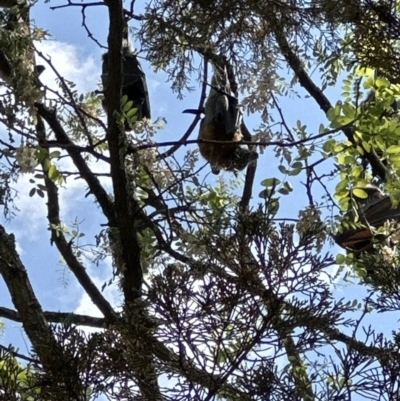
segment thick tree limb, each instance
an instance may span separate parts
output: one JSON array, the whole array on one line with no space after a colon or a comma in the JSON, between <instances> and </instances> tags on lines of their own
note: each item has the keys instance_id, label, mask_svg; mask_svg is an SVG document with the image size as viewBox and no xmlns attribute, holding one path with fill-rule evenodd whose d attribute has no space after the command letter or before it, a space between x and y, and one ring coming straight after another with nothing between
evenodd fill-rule
<instances>
[{"instance_id":1,"label":"thick tree limb","mask_svg":"<svg viewBox=\"0 0 400 401\"><path fill-rule=\"evenodd\" d=\"M106 328L106 322L104 318L99 318L86 315L81 315L73 313L44 311L43 314L45 318L48 322L55 323L68 323L73 324L79 326L83 326L99 328ZM22 323L22 319L20 315L17 311L4 307L0 307L0 317L14 321Z\"/></svg>"},{"instance_id":2,"label":"thick tree limb","mask_svg":"<svg viewBox=\"0 0 400 401\"><path fill-rule=\"evenodd\" d=\"M122 46L124 35L124 30L128 28L124 20L122 2L119 0L105 2L109 9L110 25L108 43L109 48L108 55L108 68L109 84L106 89L105 95L107 99L108 110L108 129L107 136L109 147L111 164L111 174L114 192L117 223L119 240L125 265L120 273L123 277L122 284L126 304L133 303L140 295L143 275L141 265L141 250L137 235L137 212L139 208L132 196L132 186L128 181L125 168L125 162L127 142L125 133L118 123L113 113L120 113L120 104L122 80Z\"/></svg>"},{"instance_id":3,"label":"thick tree limb","mask_svg":"<svg viewBox=\"0 0 400 401\"><path fill-rule=\"evenodd\" d=\"M27 335L33 346L35 351L47 374L59 385L63 382L65 392L71 397L77 397L81 390L80 379L79 381L78 372L72 372L67 369L62 369L63 366L69 366L62 348L57 342L51 331L38 300L35 295L25 268L20 259L15 248L15 243L13 235L8 235L3 227L0 225L0 272L7 286L12 298L14 304L22 321L22 324ZM60 389L57 391L60 396Z\"/></svg>"},{"instance_id":4,"label":"thick tree limb","mask_svg":"<svg viewBox=\"0 0 400 401\"><path fill-rule=\"evenodd\" d=\"M22 320L23 326L39 357L45 368L50 368L52 364L51 358L56 355L59 349L45 318L43 312L30 283L26 270L18 256L15 246L14 236L7 234L3 226L0 226L0 272L8 288L14 304Z\"/></svg>"},{"instance_id":5,"label":"thick tree limb","mask_svg":"<svg viewBox=\"0 0 400 401\"><path fill-rule=\"evenodd\" d=\"M123 39L128 29L124 16L122 0L106 0L105 2L108 7L110 24L108 42L108 76L109 82L105 94L107 102L108 126L107 136L110 154L111 177L114 191L116 216L118 232L116 236L122 251L124 266L120 266L122 278L122 285L125 301L125 322L127 327L122 327L121 333L125 338L131 354L135 356L136 360L134 374L143 399L150 401L161 401L162 397L158 383L152 351L146 344L152 341L153 333L145 324L148 319L146 310L140 299L143 276L141 264L141 250L137 233L137 226L140 210L139 206L133 197L133 191L132 184L128 182L125 165L127 142L126 134L118 123L114 115L122 112L120 102L121 94L123 65L122 64L122 49Z\"/></svg>"}]
</instances>

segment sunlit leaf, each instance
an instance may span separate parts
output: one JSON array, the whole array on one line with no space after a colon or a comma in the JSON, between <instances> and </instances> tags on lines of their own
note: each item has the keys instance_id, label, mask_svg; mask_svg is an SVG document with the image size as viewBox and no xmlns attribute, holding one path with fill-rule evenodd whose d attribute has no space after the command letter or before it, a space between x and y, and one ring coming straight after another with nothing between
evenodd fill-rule
<instances>
[{"instance_id":1,"label":"sunlit leaf","mask_svg":"<svg viewBox=\"0 0 400 401\"><path fill-rule=\"evenodd\" d=\"M392 145L390 146L386 149L386 151L387 153L392 154L400 154L400 145Z\"/></svg>"},{"instance_id":2,"label":"sunlit leaf","mask_svg":"<svg viewBox=\"0 0 400 401\"><path fill-rule=\"evenodd\" d=\"M353 195L357 197L357 198L364 199L368 198L368 193L364 190L360 188L356 188L352 190L353 194Z\"/></svg>"}]
</instances>

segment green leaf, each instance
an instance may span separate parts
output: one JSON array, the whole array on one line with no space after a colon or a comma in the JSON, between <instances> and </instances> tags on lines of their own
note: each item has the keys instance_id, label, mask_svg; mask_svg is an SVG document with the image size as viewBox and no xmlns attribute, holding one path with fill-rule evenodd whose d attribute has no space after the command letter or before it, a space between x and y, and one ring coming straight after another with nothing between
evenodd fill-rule
<instances>
[{"instance_id":1,"label":"green leaf","mask_svg":"<svg viewBox=\"0 0 400 401\"><path fill-rule=\"evenodd\" d=\"M291 192L287 189L285 188L281 188L277 191L281 194L283 195L287 195Z\"/></svg>"},{"instance_id":2,"label":"green leaf","mask_svg":"<svg viewBox=\"0 0 400 401\"><path fill-rule=\"evenodd\" d=\"M328 116L329 121L334 121L336 117L334 108L330 108L327 113L327 118Z\"/></svg>"},{"instance_id":3,"label":"green leaf","mask_svg":"<svg viewBox=\"0 0 400 401\"><path fill-rule=\"evenodd\" d=\"M298 130L302 130L303 128L302 124L300 120L297 120L297 123L296 123ZM305 129L305 126L304 127Z\"/></svg>"},{"instance_id":4,"label":"green leaf","mask_svg":"<svg viewBox=\"0 0 400 401\"><path fill-rule=\"evenodd\" d=\"M354 193L352 194L358 198L363 199L367 199L368 197L368 193L362 189L360 188L354 188L352 192Z\"/></svg>"},{"instance_id":5,"label":"green leaf","mask_svg":"<svg viewBox=\"0 0 400 401\"><path fill-rule=\"evenodd\" d=\"M52 166L51 162L49 158L46 158L43 163L43 167L44 171L46 171L47 172L50 168Z\"/></svg>"},{"instance_id":6,"label":"green leaf","mask_svg":"<svg viewBox=\"0 0 400 401\"><path fill-rule=\"evenodd\" d=\"M356 130L354 133L354 136L358 139L362 140L363 136L363 135L360 131Z\"/></svg>"},{"instance_id":7,"label":"green leaf","mask_svg":"<svg viewBox=\"0 0 400 401\"><path fill-rule=\"evenodd\" d=\"M137 114L133 115L133 116L129 118L129 121L131 125L135 123L138 119L138 115Z\"/></svg>"},{"instance_id":8,"label":"green leaf","mask_svg":"<svg viewBox=\"0 0 400 401\"><path fill-rule=\"evenodd\" d=\"M275 178L266 178L268 179L264 179L261 183L262 186L267 187L275 187L281 183L281 181L279 179Z\"/></svg>"},{"instance_id":9,"label":"green leaf","mask_svg":"<svg viewBox=\"0 0 400 401\"><path fill-rule=\"evenodd\" d=\"M351 119L354 119L356 112L356 111L355 107L348 103L345 103L343 106L343 112L345 116Z\"/></svg>"},{"instance_id":10,"label":"green leaf","mask_svg":"<svg viewBox=\"0 0 400 401\"><path fill-rule=\"evenodd\" d=\"M287 174L287 170L288 171L286 167L282 165L279 165L278 167L279 171L283 174Z\"/></svg>"},{"instance_id":11,"label":"green leaf","mask_svg":"<svg viewBox=\"0 0 400 401\"><path fill-rule=\"evenodd\" d=\"M343 210L348 210L349 208L349 201L350 199L346 197L345 198L341 198L339 201L339 205L342 211Z\"/></svg>"},{"instance_id":12,"label":"green leaf","mask_svg":"<svg viewBox=\"0 0 400 401\"><path fill-rule=\"evenodd\" d=\"M291 154L290 152L284 152L284 154L283 155L288 164L290 164L292 159Z\"/></svg>"},{"instance_id":13,"label":"green leaf","mask_svg":"<svg viewBox=\"0 0 400 401\"><path fill-rule=\"evenodd\" d=\"M227 352L221 349L218 349L216 355L216 362L217 364L221 364L226 361L227 357Z\"/></svg>"},{"instance_id":14,"label":"green leaf","mask_svg":"<svg viewBox=\"0 0 400 401\"><path fill-rule=\"evenodd\" d=\"M333 146L333 151L336 153L340 153L345 147L346 146L342 143L338 143Z\"/></svg>"},{"instance_id":15,"label":"green leaf","mask_svg":"<svg viewBox=\"0 0 400 401\"><path fill-rule=\"evenodd\" d=\"M280 204L278 199L272 199L268 205L268 212L272 214L276 214L278 211L280 207Z\"/></svg>"},{"instance_id":16,"label":"green leaf","mask_svg":"<svg viewBox=\"0 0 400 401\"><path fill-rule=\"evenodd\" d=\"M336 255L336 263L339 264L344 264L346 260L346 256L340 253Z\"/></svg>"},{"instance_id":17,"label":"green leaf","mask_svg":"<svg viewBox=\"0 0 400 401\"><path fill-rule=\"evenodd\" d=\"M351 173L355 179L363 175L365 171L363 167L364 166L356 165L358 164L351 166ZM357 184L358 187L363 186L358 184Z\"/></svg>"},{"instance_id":18,"label":"green leaf","mask_svg":"<svg viewBox=\"0 0 400 401\"><path fill-rule=\"evenodd\" d=\"M343 190L347 188L348 184L348 179L344 179L340 181L336 186L335 191L338 193ZM348 191L345 192L348 193Z\"/></svg>"},{"instance_id":19,"label":"green leaf","mask_svg":"<svg viewBox=\"0 0 400 401\"><path fill-rule=\"evenodd\" d=\"M286 181L288 182L286 182L283 184L285 189L286 189L290 192L294 191L293 190L293 187L290 182Z\"/></svg>"},{"instance_id":20,"label":"green leaf","mask_svg":"<svg viewBox=\"0 0 400 401\"><path fill-rule=\"evenodd\" d=\"M353 122L354 121L354 117L352 116L341 116L336 119L337 127L344 126L342 125L347 125Z\"/></svg>"},{"instance_id":21,"label":"green leaf","mask_svg":"<svg viewBox=\"0 0 400 401\"><path fill-rule=\"evenodd\" d=\"M400 168L400 154L399 156L395 155L397 156L392 156L390 159L391 163L393 164L396 169Z\"/></svg>"},{"instance_id":22,"label":"green leaf","mask_svg":"<svg viewBox=\"0 0 400 401\"><path fill-rule=\"evenodd\" d=\"M126 104L128 100L128 97L129 96L125 95L121 97L120 102L122 108L125 104Z\"/></svg>"},{"instance_id":23,"label":"green leaf","mask_svg":"<svg viewBox=\"0 0 400 401\"><path fill-rule=\"evenodd\" d=\"M50 159L57 158L61 155L61 152L59 151L52 151L49 155Z\"/></svg>"},{"instance_id":24,"label":"green leaf","mask_svg":"<svg viewBox=\"0 0 400 401\"><path fill-rule=\"evenodd\" d=\"M48 175L51 180L55 180L57 177L58 173L57 169L55 165L51 165L48 171Z\"/></svg>"},{"instance_id":25,"label":"green leaf","mask_svg":"<svg viewBox=\"0 0 400 401\"><path fill-rule=\"evenodd\" d=\"M371 147L369 143L365 141L362 141L362 145L366 152L370 152L371 151Z\"/></svg>"},{"instance_id":26,"label":"green leaf","mask_svg":"<svg viewBox=\"0 0 400 401\"><path fill-rule=\"evenodd\" d=\"M295 176L299 174L301 174L299 173L303 170L299 169L293 169L289 171L288 170L288 175L291 176Z\"/></svg>"},{"instance_id":27,"label":"green leaf","mask_svg":"<svg viewBox=\"0 0 400 401\"><path fill-rule=\"evenodd\" d=\"M375 70L371 68L365 67L357 66L355 71L357 75L362 77L363 76L370 76L374 74Z\"/></svg>"},{"instance_id":28,"label":"green leaf","mask_svg":"<svg viewBox=\"0 0 400 401\"><path fill-rule=\"evenodd\" d=\"M375 85L379 88L388 88L390 86L390 82L385 78L381 77L377 77L375 81Z\"/></svg>"},{"instance_id":29,"label":"green leaf","mask_svg":"<svg viewBox=\"0 0 400 401\"><path fill-rule=\"evenodd\" d=\"M122 108L123 112L125 112L125 113L132 108L133 104L133 101L128 101L128 102L124 104Z\"/></svg>"},{"instance_id":30,"label":"green leaf","mask_svg":"<svg viewBox=\"0 0 400 401\"><path fill-rule=\"evenodd\" d=\"M128 118L134 115L137 115L139 110L138 108L130 108L132 109L128 110L126 114Z\"/></svg>"},{"instance_id":31,"label":"green leaf","mask_svg":"<svg viewBox=\"0 0 400 401\"><path fill-rule=\"evenodd\" d=\"M335 148L336 144L336 140L332 138L330 139L328 139L323 145L323 150L328 153L332 152Z\"/></svg>"},{"instance_id":32,"label":"green leaf","mask_svg":"<svg viewBox=\"0 0 400 401\"><path fill-rule=\"evenodd\" d=\"M400 145L392 145L390 146L386 149L386 152L389 154L400 154Z\"/></svg>"}]
</instances>

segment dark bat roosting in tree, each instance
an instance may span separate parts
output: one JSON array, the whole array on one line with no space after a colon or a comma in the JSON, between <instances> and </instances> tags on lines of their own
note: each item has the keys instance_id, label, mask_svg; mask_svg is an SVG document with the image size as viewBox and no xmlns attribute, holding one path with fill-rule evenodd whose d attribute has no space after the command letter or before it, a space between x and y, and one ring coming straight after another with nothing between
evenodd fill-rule
<instances>
[{"instance_id":1,"label":"dark bat roosting in tree","mask_svg":"<svg viewBox=\"0 0 400 401\"><path fill-rule=\"evenodd\" d=\"M137 109L136 113L132 117L134 118L125 121L125 130L128 131L132 129L131 123L135 121L139 121L145 118L151 119L150 110L150 106L148 93L145 74L142 69L140 63L128 37L125 37L123 45L123 73L122 96L127 96L128 102L132 100L132 108ZM103 90L105 91L109 83L108 68L109 56L108 58L108 52L103 55L102 77ZM107 100L106 97L103 101L103 107L107 113Z\"/></svg>"},{"instance_id":2,"label":"dark bat roosting in tree","mask_svg":"<svg viewBox=\"0 0 400 401\"><path fill-rule=\"evenodd\" d=\"M376 229L383 226L386 222L391 220L400 221L400 205L393 209L390 197L386 195L377 188L371 187L362 188L369 196L365 199L358 199L357 202L359 207L358 210L362 226L349 229L337 234L334 238L337 244L351 251L360 252L364 251L373 252L373 239L383 242L390 239L390 234L387 235L380 233L374 235L372 228Z\"/></svg>"},{"instance_id":3,"label":"dark bat roosting in tree","mask_svg":"<svg viewBox=\"0 0 400 401\"><path fill-rule=\"evenodd\" d=\"M200 153L206 160L210 162L213 173L218 174L221 169L232 171L242 170L252 161L256 160L258 156L257 152L246 149L239 144L243 139L243 135L241 131L242 115L237 98L231 89L226 66L223 69L215 67L210 92L205 104L204 111L205 115L200 124L199 139L208 140L230 142L226 144L217 144L200 142L199 147ZM199 113L200 111L191 109L183 111L187 113Z\"/></svg>"}]
</instances>

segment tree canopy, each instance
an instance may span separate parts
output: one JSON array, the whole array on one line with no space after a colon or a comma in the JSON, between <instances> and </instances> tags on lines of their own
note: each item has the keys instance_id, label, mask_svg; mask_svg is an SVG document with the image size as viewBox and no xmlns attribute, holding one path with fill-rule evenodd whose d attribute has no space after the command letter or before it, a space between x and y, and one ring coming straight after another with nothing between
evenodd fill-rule
<instances>
[{"instance_id":1,"label":"tree canopy","mask_svg":"<svg viewBox=\"0 0 400 401\"><path fill-rule=\"evenodd\" d=\"M201 400L258 401L398 400L400 376L399 332L392 314L400 309L398 232L400 213L400 133L398 103L400 96L400 3L392 0L315 0L305 1L201 0L101 1L28 3L24 0L0 0L0 203L5 214L0 230L0 274L13 306L0 305L1 328L7 332L11 321L20 323L32 349L29 353L19 350L17 343L0 347L0 398L7 400ZM240 107L244 118L237 123L243 138L239 148L258 152L243 172L227 171L212 176L210 166L199 154L198 143L219 147L221 143L196 138L207 120L202 118L206 97L213 90L223 98L225 107ZM48 8L59 25L66 24L65 12L81 24L78 41L98 54L98 87L88 92L59 72L55 56L40 50L52 34L35 22L34 10ZM54 248L74 284L53 282L58 296L48 303L37 290L39 281L59 268L51 263L35 266L36 252ZM23 242L10 228L20 213L31 213L41 208L41 225L23 227L39 241L27 256ZM179 123L174 137L164 139L170 112L180 115L187 95L198 96L192 124ZM76 306L64 311L61 299L72 293L67 287L75 284L99 314L81 314ZM176 96L166 111L154 106L167 90ZM223 70L230 84L222 89L212 77ZM168 88L150 82L150 76L168 78ZM380 317L387 319L387 326L369 324L367 319ZM57 87L43 79L42 71L52 71ZM302 104L310 108L310 115L302 115ZM128 36L136 49L127 51ZM18 203L27 194L31 202Z\"/></svg>"}]
</instances>

